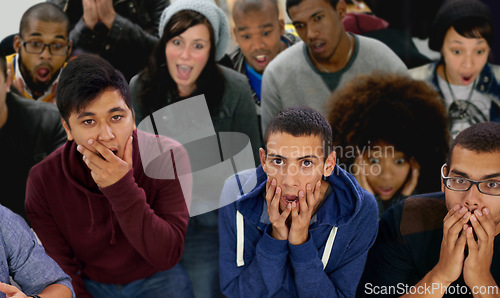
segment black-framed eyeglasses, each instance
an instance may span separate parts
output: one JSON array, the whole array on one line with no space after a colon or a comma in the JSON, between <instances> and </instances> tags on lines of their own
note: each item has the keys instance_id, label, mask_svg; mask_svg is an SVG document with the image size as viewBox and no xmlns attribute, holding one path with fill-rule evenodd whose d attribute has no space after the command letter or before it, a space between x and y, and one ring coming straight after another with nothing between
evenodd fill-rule
<instances>
[{"instance_id":1,"label":"black-framed eyeglasses","mask_svg":"<svg viewBox=\"0 0 500 298\"><path fill-rule=\"evenodd\" d=\"M500 181L493 180L479 181L472 180L467 178L459 177L445 177L443 169L448 165L446 163L442 165L441 171L443 182L446 188L455 191L467 191L473 186L471 185L476 185L479 191L484 194L495 196L500 196Z\"/></svg>"},{"instance_id":2,"label":"black-framed eyeglasses","mask_svg":"<svg viewBox=\"0 0 500 298\"><path fill-rule=\"evenodd\" d=\"M21 39L22 44L25 49L27 53L34 54L40 54L44 51L47 46L51 55L60 56L66 56L68 52L69 48L69 43L52 43L48 44L38 41L24 41Z\"/></svg>"}]
</instances>

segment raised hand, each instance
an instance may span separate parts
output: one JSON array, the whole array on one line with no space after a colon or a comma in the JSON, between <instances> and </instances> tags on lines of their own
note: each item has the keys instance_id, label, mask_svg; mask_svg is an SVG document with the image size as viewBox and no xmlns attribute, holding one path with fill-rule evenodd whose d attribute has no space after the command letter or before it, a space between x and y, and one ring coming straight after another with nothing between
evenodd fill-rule
<instances>
[{"instance_id":1,"label":"raised hand","mask_svg":"<svg viewBox=\"0 0 500 298\"><path fill-rule=\"evenodd\" d=\"M413 158L411 158L410 163L410 177L404 186L401 192L402 195L406 196L410 196L414 191L418 183L418 180L420 172L420 166L417 161Z\"/></svg>"},{"instance_id":2,"label":"raised hand","mask_svg":"<svg viewBox=\"0 0 500 298\"><path fill-rule=\"evenodd\" d=\"M281 188L276 186L277 184L276 179L268 177L266 184L266 199L268 211L269 219L272 225L272 232L271 236L278 240L288 240L289 228L286 221L291 211L291 203L287 204L287 208L280 213L279 205L281 198Z\"/></svg>"},{"instance_id":3,"label":"raised hand","mask_svg":"<svg viewBox=\"0 0 500 298\"><path fill-rule=\"evenodd\" d=\"M468 226L466 235L469 253L466 259L465 259L463 271L464 280L470 288L482 286L496 285L490 270L492 261L495 233L495 224L489 208L484 208L481 210L475 210L473 215L471 215L470 220L471 226ZM473 237L475 232L477 240Z\"/></svg>"},{"instance_id":4,"label":"raised hand","mask_svg":"<svg viewBox=\"0 0 500 298\"><path fill-rule=\"evenodd\" d=\"M96 3L98 16L100 21L109 29L111 29L113 23L116 15L116 13L113 6L113 1L111 0L95 0Z\"/></svg>"},{"instance_id":5,"label":"raised hand","mask_svg":"<svg viewBox=\"0 0 500 298\"><path fill-rule=\"evenodd\" d=\"M95 25L99 22L99 18L97 8L96 0L82 0L83 12L83 20L86 26L92 30L94 29Z\"/></svg>"},{"instance_id":6,"label":"raised hand","mask_svg":"<svg viewBox=\"0 0 500 298\"><path fill-rule=\"evenodd\" d=\"M362 155L358 155L355 160L356 170L354 173L354 175L358 183L361 187L369 192L373 195L375 195L374 191L370 186L367 180L366 167L366 163Z\"/></svg>"},{"instance_id":7,"label":"raised hand","mask_svg":"<svg viewBox=\"0 0 500 298\"><path fill-rule=\"evenodd\" d=\"M289 240L290 244L295 245L299 245L305 243L308 238L308 231L311 218L317 206L322 199L321 194L321 180L318 180L313 191L311 184L306 184L306 193L302 190L299 191L299 203L294 202L291 208L292 222L290 227Z\"/></svg>"},{"instance_id":8,"label":"raised hand","mask_svg":"<svg viewBox=\"0 0 500 298\"><path fill-rule=\"evenodd\" d=\"M93 30L96 24L99 22L103 23L108 29L111 29L116 13L114 9L112 0L82 0L83 12L83 21L87 27Z\"/></svg>"},{"instance_id":9,"label":"raised hand","mask_svg":"<svg viewBox=\"0 0 500 298\"><path fill-rule=\"evenodd\" d=\"M7 64L7 76L6 81L11 81L11 87L15 89L20 95L24 96L24 84L22 78L13 79L13 75L11 69L13 69L12 62L8 63Z\"/></svg>"},{"instance_id":10,"label":"raised hand","mask_svg":"<svg viewBox=\"0 0 500 298\"><path fill-rule=\"evenodd\" d=\"M93 179L99 187L106 187L115 183L125 176L125 175L132 167L132 136L130 136L125 146L123 159L122 159L116 155L109 149L96 140L89 139L88 146L93 148L97 153L90 150L86 147L81 145L77 145L77 149L83 156L83 160L89 168Z\"/></svg>"}]
</instances>

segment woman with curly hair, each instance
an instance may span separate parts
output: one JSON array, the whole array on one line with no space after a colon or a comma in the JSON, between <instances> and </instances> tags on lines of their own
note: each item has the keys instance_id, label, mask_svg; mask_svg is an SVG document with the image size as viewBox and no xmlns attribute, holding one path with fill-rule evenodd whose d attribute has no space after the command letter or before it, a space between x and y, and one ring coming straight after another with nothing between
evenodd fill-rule
<instances>
[{"instance_id":1,"label":"woman with curly hair","mask_svg":"<svg viewBox=\"0 0 500 298\"><path fill-rule=\"evenodd\" d=\"M379 217L388 208L411 194L440 191L439 169L446 160L449 144L448 120L444 106L438 92L425 82L415 80L407 76L377 72L370 75L362 75L353 80L342 89L333 93L329 103L329 114L328 119L331 124L338 165L346 169L354 175L360 185L374 195L379 206Z\"/></svg>"}]
</instances>

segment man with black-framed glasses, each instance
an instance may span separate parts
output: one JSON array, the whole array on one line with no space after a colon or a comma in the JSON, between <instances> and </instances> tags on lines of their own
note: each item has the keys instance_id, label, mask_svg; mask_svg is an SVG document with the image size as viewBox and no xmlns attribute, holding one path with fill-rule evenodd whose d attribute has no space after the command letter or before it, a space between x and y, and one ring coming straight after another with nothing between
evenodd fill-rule
<instances>
[{"instance_id":1,"label":"man with black-framed glasses","mask_svg":"<svg viewBox=\"0 0 500 298\"><path fill-rule=\"evenodd\" d=\"M359 296L378 296L382 295L397 296L409 294L437 297L466 294L476 297L498 297L500 293L499 285L500 279L500 123L484 122L470 127L462 131L453 141L447 162L441 169L442 192L411 197L387 211L380 222L378 237L370 252L363 277L358 289Z\"/></svg>"},{"instance_id":2,"label":"man with black-framed glasses","mask_svg":"<svg viewBox=\"0 0 500 298\"><path fill-rule=\"evenodd\" d=\"M69 39L69 22L68 18L62 9L55 5L50 3L39 3L29 8L23 15L21 19L19 34L14 37L14 47L16 53L7 57L7 60L12 77L12 85L14 91L27 98L48 102L55 102L55 91L60 71L64 66L71 53L72 43Z\"/></svg>"}]
</instances>

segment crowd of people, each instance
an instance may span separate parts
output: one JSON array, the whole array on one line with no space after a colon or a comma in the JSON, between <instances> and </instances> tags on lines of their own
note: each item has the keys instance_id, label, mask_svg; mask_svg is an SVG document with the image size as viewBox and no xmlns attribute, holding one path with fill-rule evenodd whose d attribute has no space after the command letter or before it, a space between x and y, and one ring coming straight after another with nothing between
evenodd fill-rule
<instances>
[{"instance_id":1,"label":"crowd of people","mask_svg":"<svg viewBox=\"0 0 500 298\"><path fill-rule=\"evenodd\" d=\"M27 8L19 23L19 31L0 42L0 161L4 193L0 201L0 297L354 297L423 295L438 297L460 294L485 297L500 297L500 203L500 66L494 64L495 16L485 0L447 0L435 2L426 33L429 51L438 54L437 60L425 55L389 15L379 14L382 2L353 0L123 0L47 0Z\"/></svg>"}]
</instances>

